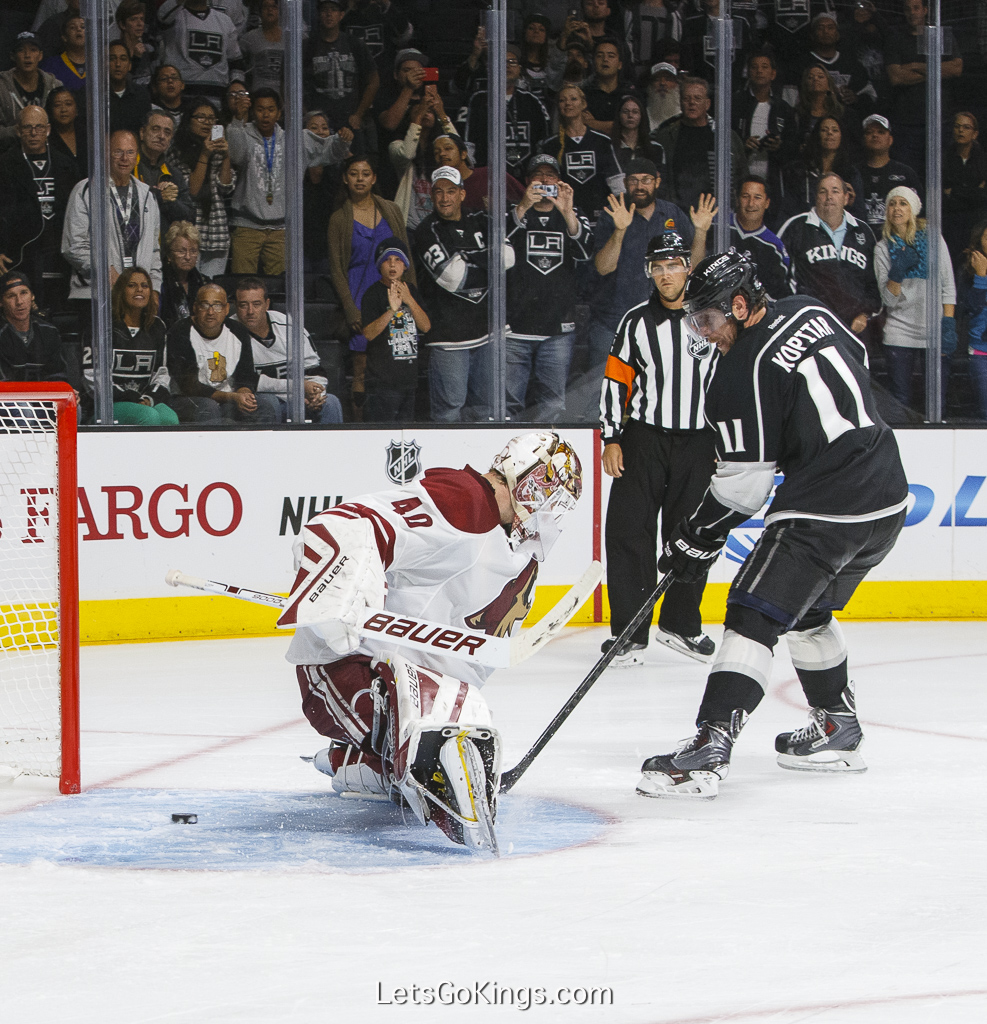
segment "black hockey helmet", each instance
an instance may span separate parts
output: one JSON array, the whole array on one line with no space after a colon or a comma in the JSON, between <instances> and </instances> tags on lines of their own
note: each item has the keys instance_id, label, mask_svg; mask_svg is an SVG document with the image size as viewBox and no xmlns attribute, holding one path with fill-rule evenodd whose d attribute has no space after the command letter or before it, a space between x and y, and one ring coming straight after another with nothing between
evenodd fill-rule
<instances>
[{"instance_id":1,"label":"black hockey helmet","mask_svg":"<svg viewBox=\"0 0 987 1024\"><path fill-rule=\"evenodd\" d=\"M667 231L659 235L652 237L648 244L644 264L645 277L651 279L651 264L658 260L666 260L681 259L685 268L689 268L691 260L691 250L686 245L681 235L673 231Z\"/></svg>"},{"instance_id":2,"label":"black hockey helmet","mask_svg":"<svg viewBox=\"0 0 987 1024\"><path fill-rule=\"evenodd\" d=\"M686 285L683 308L687 327L698 336L707 337L715 327L710 317L702 315L717 310L725 320L732 317L732 300L738 295L743 295L751 312L762 304L766 293L758 277L756 266L749 256L732 248L728 252L706 257L696 266Z\"/></svg>"}]
</instances>

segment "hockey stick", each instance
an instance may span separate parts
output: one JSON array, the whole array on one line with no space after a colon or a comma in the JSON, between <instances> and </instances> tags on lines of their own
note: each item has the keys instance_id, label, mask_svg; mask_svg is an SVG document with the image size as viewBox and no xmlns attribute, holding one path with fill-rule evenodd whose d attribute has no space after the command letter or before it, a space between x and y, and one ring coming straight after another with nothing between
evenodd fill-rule
<instances>
[{"instance_id":1,"label":"hockey stick","mask_svg":"<svg viewBox=\"0 0 987 1024\"><path fill-rule=\"evenodd\" d=\"M603 654L590 672L580 684L529 750L515 767L502 774L499 793L507 793L519 780L615 657L623 644L628 640L645 619L652 614L655 603L673 581L672 573L666 573L646 600L607 652Z\"/></svg>"},{"instance_id":2,"label":"hockey stick","mask_svg":"<svg viewBox=\"0 0 987 1024\"><path fill-rule=\"evenodd\" d=\"M580 579L539 623L525 633L512 637L497 637L409 616L394 615L380 610L373 610L355 627L361 635L420 650L429 650L438 655L474 661L492 668L511 667L533 655L558 634L592 592L602 575L602 567L599 562L593 562ZM282 610L288 599L272 594L243 588L186 574L178 570L169 570L164 580L171 586L185 586L208 593L224 595Z\"/></svg>"}]
</instances>

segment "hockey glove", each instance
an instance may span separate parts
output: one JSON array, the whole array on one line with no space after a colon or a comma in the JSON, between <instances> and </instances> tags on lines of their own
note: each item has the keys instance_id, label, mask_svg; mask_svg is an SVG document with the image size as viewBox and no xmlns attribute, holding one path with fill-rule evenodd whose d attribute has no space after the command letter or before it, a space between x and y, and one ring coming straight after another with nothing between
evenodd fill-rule
<instances>
[{"instance_id":1,"label":"hockey glove","mask_svg":"<svg viewBox=\"0 0 987 1024\"><path fill-rule=\"evenodd\" d=\"M943 316L941 323L941 355L946 358L950 358L955 354L958 344L956 322L954 317L947 316Z\"/></svg>"},{"instance_id":2,"label":"hockey glove","mask_svg":"<svg viewBox=\"0 0 987 1024\"><path fill-rule=\"evenodd\" d=\"M918 267L921 261L920 254L913 246L905 246L891 258L888 280L896 283L901 284L910 272Z\"/></svg>"},{"instance_id":3,"label":"hockey glove","mask_svg":"<svg viewBox=\"0 0 987 1024\"><path fill-rule=\"evenodd\" d=\"M723 542L712 543L695 537L688 528L687 522L683 521L675 527L669 539L666 543L658 563L659 570L663 573L671 572L676 581L684 583L696 583L704 580L713 561L717 558Z\"/></svg>"}]
</instances>

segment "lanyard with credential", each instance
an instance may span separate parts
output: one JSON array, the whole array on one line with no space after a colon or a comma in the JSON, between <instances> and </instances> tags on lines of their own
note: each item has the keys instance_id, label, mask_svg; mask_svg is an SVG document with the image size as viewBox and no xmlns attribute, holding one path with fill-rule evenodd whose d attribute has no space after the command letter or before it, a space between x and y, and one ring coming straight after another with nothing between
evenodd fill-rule
<instances>
[{"instance_id":1,"label":"lanyard with credential","mask_svg":"<svg viewBox=\"0 0 987 1024\"><path fill-rule=\"evenodd\" d=\"M134 194L133 182L128 182L126 198L126 204L120 197L119 190L115 185L111 186L110 191L116 205L118 216L120 217L122 229L126 227L130 220Z\"/></svg>"},{"instance_id":2,"label":"lanyard with credential","mask_svg":"<svg viewBox=\"0 0 987 1024\"><path fill-rule=\"evenodd\" d=\"M266 166L267 170L266 177L266 200L269 205L273 204L274 195L273 192L273 170L276 152L277 137L275 130L270 139L262 135L261 138L264 146ZM270 140L270 147L267 145Z\"/></svg>"}]
</instances>

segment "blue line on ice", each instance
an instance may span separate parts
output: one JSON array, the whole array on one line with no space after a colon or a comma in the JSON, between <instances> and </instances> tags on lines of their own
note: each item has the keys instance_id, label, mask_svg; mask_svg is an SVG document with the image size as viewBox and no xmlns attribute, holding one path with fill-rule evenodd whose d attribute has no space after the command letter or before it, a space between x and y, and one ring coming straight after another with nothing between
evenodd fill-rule
<instances>
[{"instance_id":1,"label":"blue line on ice","mask_svg":"<svg viewBox=\"0 0 987 1024\"><path fill-rule=\"evenodd\" d=\"M393 804L339 798L336 794L256 791L119 789L96 789L77 796L62 798L8 817L0 831L0 863L25 864L36 860L83 866L201 870L287 870L371 872L408 867L460 863L474 859L474 855L448 841L434 826L423 827ZM607 818L585 807L513 794L499 802L497 829L501 850L513 856L552 852L592 841L606 831ZM197 824L173 824L171 814L188 812L198 815Z\"/></svg>"}]
</instances>

